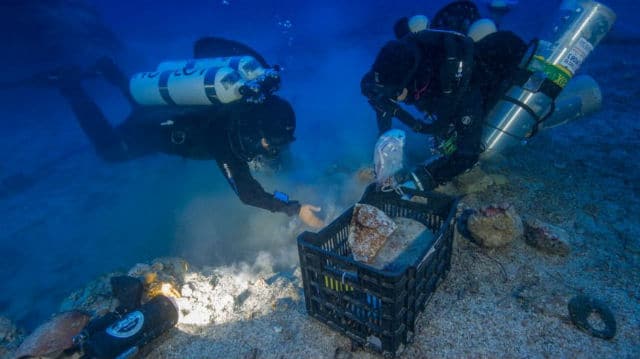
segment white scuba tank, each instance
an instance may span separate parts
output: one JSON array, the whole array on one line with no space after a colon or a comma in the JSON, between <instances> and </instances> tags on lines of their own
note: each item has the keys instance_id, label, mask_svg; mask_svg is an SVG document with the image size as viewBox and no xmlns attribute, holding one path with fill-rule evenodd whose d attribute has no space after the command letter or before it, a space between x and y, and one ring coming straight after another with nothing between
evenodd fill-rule
<instances>
[{"instance_id":1,"label":"white scuba tank","mask_svg":"<svg viewBox=\"0 0 640 359\"><path fill-rule=\"evenodd\" d=\"M175 60L162 62L157 66L156 71L162 71L180 69L219 68L224 67L229 67L239 72L243 79L248 80L253 80L265 73L265 69L261 65L253 56L234 56L232 57L204 58L200 59Z\"/></svg>"},{"instance_id":2,"label":"white scuba tank","mask_svg":"<svg viewBox=\"0 0 640 359\"><path fill-rule=\"evenodd\" d=\"M219 103L225 104L242 99L240 88L246 83L236 71L228 67L221 68L195 69L193 71L171 70L137 73L130 79L130 92L135 101L141 105L208 105Z\"/></svg>"},{"instance_id":3,"label":"white scuba tank","mask_svg":"<svg viewBox=\"0 0 640 359\"><path fill-rule=\"evenodd\" d=\"M159 64L155 71L134 74L130 80L129 86L132 97L139 105L201 105L226 104L243 99L250 99L255 102L259 102L265 95L275 91L279 85L279 76L276 70L263 68L252 56L235 56L231 57L210 58L170 61L166 61Z\"/></svg>"}]
</instances>

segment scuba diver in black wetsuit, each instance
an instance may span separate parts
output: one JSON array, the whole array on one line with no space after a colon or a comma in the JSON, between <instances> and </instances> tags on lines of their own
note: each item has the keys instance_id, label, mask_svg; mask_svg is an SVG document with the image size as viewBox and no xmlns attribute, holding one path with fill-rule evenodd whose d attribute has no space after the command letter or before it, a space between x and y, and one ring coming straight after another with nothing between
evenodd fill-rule
<instances>
[{"instance_id":1,"label":"scuba diver in black wetsuit","mask_svg":"<svg viewBox=\"0 0 640 359\"><path fill-rule=\"evenodd\" d=\"M243 203L275 212L281 212L290 216L298 215L303 222L312 227L321 227L324 223L314 214L321 209L314 206L291 200L283 192L267 193L250 172L249 162L259 157L274 158L289 144L293 141L296 122L294 111L288 102L274 95L270 95L258 103L238 101L216 106L140 106L135 102L129 87L129 80L109 58L99 60L92 71L99 74L122 91L134 107L124 122L115 127L111 126L98 107L81 86L81 72L76 66L47 74L49 83L56 84L71 106L81 127L91 141L98 155L108 162L126 161L155 153L178 155L189 159L214 160L234 191ZM244 45L228 40L213 38L205 38L196 43L195 57L246 55L252 55L262 63L264 59Z\"/></svg>"},{"instance_id":2,"label":"scuba diver in black wetsuit","mask_svg":"<svg viewBox=\"0 0 640 359\"><path fill-rule=\"evenodd\" d=\"M398 39L388 42L378 54L369 72L365 74L361 82L361 89L376 113L377 123L380 135L391 128L393 117L398 119L416 132L434 135L438 144L436 154L426 162L416 167L413 172L405 171L396 176L397 184L411 179L419 189L430 189L450 180L476 164L483 149L481 138L483 119L505 89L505 85L514 73L527 48L526 44L512 32L500 31L489 34L477 42L465 35L471 24L480 17L474 3L467 1L458 1L447 6L437 14L430 28L425 28L424 21L418 21L419 28L415 29L410 20L402 19L395 24L394 31ZM417 120L400 106L400 102L414 106L423 113L429 121Z\"/></svg>"}]
</instances>

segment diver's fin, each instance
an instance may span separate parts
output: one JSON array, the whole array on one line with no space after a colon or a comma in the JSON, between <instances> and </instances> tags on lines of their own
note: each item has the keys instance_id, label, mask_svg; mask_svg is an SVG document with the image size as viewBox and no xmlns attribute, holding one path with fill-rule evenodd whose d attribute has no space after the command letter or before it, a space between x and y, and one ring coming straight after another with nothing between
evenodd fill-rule
<instances>
[{"instance_id":1,"label":"diver's fin","mask_svg":"<svg viewBox=\"0 0 640 359\"><path fill-rule=\"evenodd\" d=\"M466 35L471 24L481 17L478 9L474 2L467 0L458 0L447 5L438 11L434 17L429 27L433 29L455 31Z\"/></svg>"},{"instance_id":2,"label":"diver's fin","mask_svg":"<svg viewBox=\"0 0 640 359\"><path fill-rule=\"evenodd\" d=\"M249 55L254 57L263 67L269 67L265 59L256 51L250 47L237 41L214 37L205 37L196 41L194 45L194 58L222 57L227 56Z\"/></svg>"}]
</instances>

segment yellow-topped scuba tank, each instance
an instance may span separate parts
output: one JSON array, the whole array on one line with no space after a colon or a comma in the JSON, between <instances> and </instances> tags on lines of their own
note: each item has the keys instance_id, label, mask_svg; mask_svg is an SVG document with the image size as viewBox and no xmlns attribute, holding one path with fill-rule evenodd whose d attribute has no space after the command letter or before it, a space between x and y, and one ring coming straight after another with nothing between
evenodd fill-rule
<instances>
[{"instance_id":1,"label":"yellow-topped scuba tank","mask_svg":"<svg viewBox=\"0 0 640 359\"><path fill-rule=\"evenodd\" d=\"M139 105L204 105L225 104L241 100L249 102L261 102L279 87L280 79L277 69L262 67L258 61L251 56L234 56L230 57L207 58L171 61L166 61L159 64L155 71L134 74L130 80L129 86L132 97Z\"/></svg>"},{"instance_id":2,"label":"yellow-topped scuba tank","mask_svg":"<svg viewBox=\"0 0 640 359\"><path fill-rule=\"evenodd\" d=\"M563 122L562 113L565 109L555 109L554 104L572 104L566 101L553 103L591 52L610 30L615 20L615 15L612 10L594 0L564 0L561 5L558 15L552 25L525 57L521 66L523 76L512 85L506 93L490 112L485 121L482 138L487 156L525 141L532 136L541 128L545 127L544 122L553 114L555 123ZM588 99L585 97L567 96L567 98ZM583 81L578 87L588 83ZM593 106L582 110L590 110Z\"/></svg>"}]
</instances>

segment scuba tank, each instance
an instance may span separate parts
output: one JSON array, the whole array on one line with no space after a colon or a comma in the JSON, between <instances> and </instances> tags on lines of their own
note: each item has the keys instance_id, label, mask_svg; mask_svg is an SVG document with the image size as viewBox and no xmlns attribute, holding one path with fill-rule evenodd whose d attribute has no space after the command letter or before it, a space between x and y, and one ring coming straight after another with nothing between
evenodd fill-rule
<instances>
[{"instance_id":1,"label":"scuba tank","mask_svg":"<svg viewBox=\"0 0 640 359\"><path fill-rule=\"evenodd\" d=\"M108 313L104 316L93 321L74 339L74 343L80 346L83 352L83 358L108 359L127 359L135 357L145 344L156 338L176 325L178 318L178 308L171 298L162 295L158 295L135 310L122 315L115 312Z\"/></svg>"},{"instance_id":2,"label":"scuba tank","mask_svg":"<svg viewBox=\"0 0 640 359\"><path fill-rule=\"evenodd\" d=\"M529 51L521 65L521 75L493 108L485 120L482 137L482 141L488 154L500 152L504 149L523 142L534 135L540 128L544 127L544 122L554 111L555 100L571 79L586 58L610 30L615 20L615 15L612 10L601 4L592 0L565 0L562 4L556 20L534 48Z\"/></svg>"},{"instance_id":3,"label":"scuba tank","mask_svg":"<svg viewBox=\"0 0 640 359\"><path fill-rule=\"evenodd\" d=\"M233 56L231 57L227 57L209 58L167 61L161 63L157 66L156 71L162 71L180 69L209 68L213 67L218 68L225 67L229 67L239 72L242 77L247 80L253 80L259 76L263 75L266 71L254 57L250 56Z\"/></svg>"},{"instance_id":4,"label":"scuba tank","mask_svg":"<svg viewBox=\"0 0 640 359\"><path fill-rule=\"evenodd\" d=\"M155 71L138 73L132 76L129 86L132 97L139 105L206 105L225 104L241 100L248 102L259 103L279 88L280 78L277 69L263 68L252 56L234 56L232 57L208 58L191 60L167 61L158 65Z\"/></svg>"},{"instance_id":5,"label":"scuba tank","mask_svg":"<svg viewBox=\"0 0 640 359\"><path fill-rule=\"evenodd\" d=\"M552 128L566 123L580 117L586 116L600 110L602 103L602 95L601 90L597 82L590 75L578 75L572 79L562 91L556 99L553 113L541 124L542 129Z\"/></svg>"}]
</instances>

